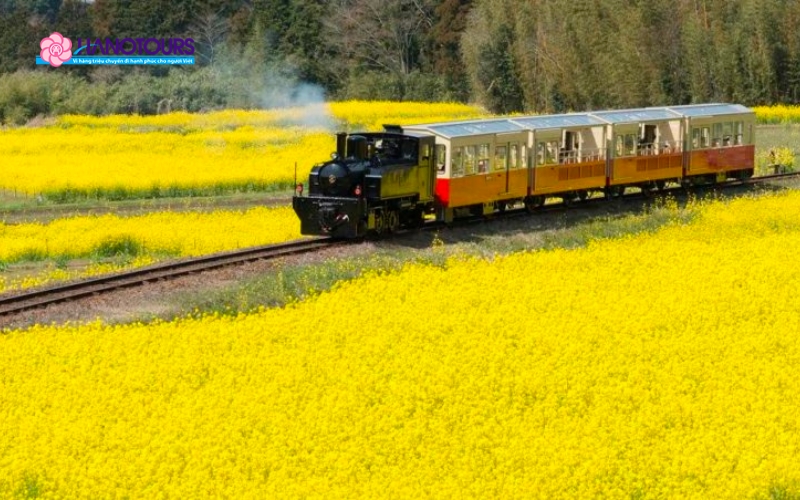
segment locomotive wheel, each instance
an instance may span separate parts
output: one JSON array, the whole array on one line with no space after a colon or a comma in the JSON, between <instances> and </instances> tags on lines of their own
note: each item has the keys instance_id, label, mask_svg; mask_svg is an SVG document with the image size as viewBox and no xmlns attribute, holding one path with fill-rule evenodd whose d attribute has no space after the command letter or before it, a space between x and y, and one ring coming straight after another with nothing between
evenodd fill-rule
<instances>
[{"instance_id":1,"label":"locomotive wheel","mask_svg":"<svg viewBox=\"0 0 800 500\"><path fill-rule=\"evenodd\" d=\"M380 235L384 232L386 225L385 214L382 212L375 212L375 226L374 230L375 234Z\"/></svg>"},{"instance_id":2,"label":"locomotive wheel","mask_svg":"<svg viewBox=\"0 0 800 500\"><path fill-rule=\"evenodd\" d=\"M399 227L399 215L396 210L392 210L387 212L386 217L387 218L386 225L388 232L393 233L397 231Z\"/></svg>"}]
</instances>

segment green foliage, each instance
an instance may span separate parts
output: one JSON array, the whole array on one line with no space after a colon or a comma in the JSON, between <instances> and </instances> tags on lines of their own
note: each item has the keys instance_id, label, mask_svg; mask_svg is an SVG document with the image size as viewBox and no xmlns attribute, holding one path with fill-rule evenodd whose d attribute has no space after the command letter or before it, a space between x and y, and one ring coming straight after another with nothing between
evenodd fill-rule
<instances>
[{"instance_id":1,"label":"green foliage","mask_svg":"<svg viewBox=\"0 0 800 500\"><path fill-rule=\"evenodd\" d=\"M95 257L101 258L105 258L123 256L132 257L143 254L145 250L144 245L131 236L127 235L123 235L102 241L95 250Z\"/></svg>"},{"instance_id":2,"label":"green foliage","mask_svg":"<svg viewBox=\"0 0 800 500\"><path fill-rule=\"evenodd\" d=\"M15 493L15 497L21 499L37 499L42 497L43 492L44 489L38 477L32 474L26 473L23 478L21 483Z\"/></svg>"},{"instance_id":3,"label":"green foliage","mask_svg":"<svg viewBox=\"0 0 800 500\"><path fill-rule=\"evenodd\" d=\"M0 3L0 123L21 124L38 115L66 113L158 113L171 110L197 111L228 107L253 108L295 104L299 81L320 85L315 94L335 99L450 100L475 101L496 112L527 111L548 112L716 101L740 102L748 105L798 102L800 91L800 2L747 0L732 3L715 0L699 2L600 0L589 2L506 0L401 0L387 3L374 0L262 0L225 2L221 0L143 0L135 2L119 0L8 0ZM55 30L76 41L78 37L193 37L198 66L186 68L93 68L89 67L33 68L39 39Z\"/></svg>"},{"instance_id":4,"label":"green foliage","mask_svg":"<svg viewBox=\"0 0 800 500\"><path fill-rule=\"evenodd\" d=\"M514 84L522 88L522 101L525 109L556 112L576 110L717 101L730 101L753 105L778 102L792 102L798 95L797 86L800 81L800 38L795 27L800 18L800 3L794 2L748 0L741 2L675 2L664 0L631 3L623 0L601 0L597 2L527 2L523 0L476 0L462 40L465 66L476 97L493 111L509 110L506 95L514 95ZM536 20L522 23L515 19Z\"/></svg>"}]
</instances>

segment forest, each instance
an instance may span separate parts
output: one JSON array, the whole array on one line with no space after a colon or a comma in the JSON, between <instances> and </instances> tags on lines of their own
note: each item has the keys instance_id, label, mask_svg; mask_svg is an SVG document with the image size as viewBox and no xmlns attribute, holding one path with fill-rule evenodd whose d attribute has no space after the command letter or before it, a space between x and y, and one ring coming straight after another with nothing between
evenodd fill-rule
<instances>
[{"instance_id":1,"label":"forest","mask_svg":"<svg viewBox=\"0 0 800 500\"><path fill-rule=\"evenodd\" d=\"M800 89L800 2L793 0L349 0L0 0L0 122L22 123L35 115L133 113L150 114L176 110L199 111L225 108L265 108L323 100L363 99L403 101L452 101L478 103L493 112L550 112L718 101L738 102L748 105L798 102ZM56 30L69 38L181 37L194 39L196 63L192 66L111 67L107 66L36 66L40 40Z\"/></svg>"}]
</instances>

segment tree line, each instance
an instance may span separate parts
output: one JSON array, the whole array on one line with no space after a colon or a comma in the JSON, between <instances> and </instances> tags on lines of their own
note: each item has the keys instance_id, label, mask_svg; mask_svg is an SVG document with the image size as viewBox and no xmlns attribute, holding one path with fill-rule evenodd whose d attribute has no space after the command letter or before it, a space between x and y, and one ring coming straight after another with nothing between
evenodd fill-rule
<instances>
[{"instance_id":1,"label":"tree line","mask_svg":"<svg viewBox=\"0 0 800 500\"><path fill-rule=\"evenodd\" d=\"M747 104L796 102L800 96L800 2L789 0L309 0L0 0L0 120L18 122L33 115L63 112L103 113L116 112L154 113L178 109L194 111L224 107L267 107L316 98L338 99L443 100L478 102L494 112L548 112L731 100ZM197 65L190 67L35 67L39 40L55 30L70 38L194 38Z\"/></svg>"}]
</instances>

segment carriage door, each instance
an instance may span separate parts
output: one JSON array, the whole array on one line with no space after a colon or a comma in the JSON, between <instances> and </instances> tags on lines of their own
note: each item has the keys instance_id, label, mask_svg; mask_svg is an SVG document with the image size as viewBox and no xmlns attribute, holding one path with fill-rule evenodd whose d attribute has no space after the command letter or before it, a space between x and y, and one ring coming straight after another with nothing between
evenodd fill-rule
<instances>
[{"instance_id":1,"label":"carriage door","mask_svg":"<svg viewBox=\"0 0 800 500\"><path fill-rule=\"evenodd\" d=\"M495 145L495 157L493 163L493 168L497 177L499 177L499 181L497 185L497 194L502 195L508 193L509 189L509 167L510 143L506 142L497 142ZM497 139L503 140L501 137Z\"/></svg>"}]
</instances>

